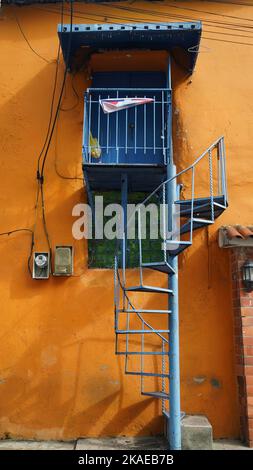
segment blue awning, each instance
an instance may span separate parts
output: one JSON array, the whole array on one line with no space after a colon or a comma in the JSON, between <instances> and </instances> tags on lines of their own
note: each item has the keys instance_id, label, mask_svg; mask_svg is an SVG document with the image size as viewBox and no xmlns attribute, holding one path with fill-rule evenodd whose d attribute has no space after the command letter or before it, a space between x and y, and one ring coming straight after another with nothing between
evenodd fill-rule
<instances>
[{"instance_id":1,"label":"blue awning","mask_svg":"<svg viewBox=\"0 0 253 470\"><path fill-rule=\"evenodd\" d=\"M73 24L71 29L70 24L58 25L58 32L64 59L70 69L73 67L75 60L86 60L90 57L92 53L104 50L122 50L137 49L160 50L167 50L174 56L176 61L189 73L193 71L197 58L202 28L201 22L175 22L171 23L136 23L120 25L116 24Z\"/></svg>"}]
</instances>

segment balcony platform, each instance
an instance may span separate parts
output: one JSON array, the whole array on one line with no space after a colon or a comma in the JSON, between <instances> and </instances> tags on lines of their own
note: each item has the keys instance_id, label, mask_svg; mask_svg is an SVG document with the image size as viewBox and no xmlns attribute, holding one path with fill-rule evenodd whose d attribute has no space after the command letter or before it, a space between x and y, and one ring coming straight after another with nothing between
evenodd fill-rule
<instances>
[{"instance_id":1,"label":"balcony platform","mask_svg":"<svg viewBox=\"0 0 253 470\"><path fill-rule=\"evenodd\" d=\"M88 183L89 190L94 191L112 191L121 189L121 179L123 174L127 175L128 179L128 192L151 192L158 187L162 180L166 179L166 165L138 164L133 165L125 164L112 164L84 163L83 165L84 176L86 183Z\"/></svg>"}]
</instances>

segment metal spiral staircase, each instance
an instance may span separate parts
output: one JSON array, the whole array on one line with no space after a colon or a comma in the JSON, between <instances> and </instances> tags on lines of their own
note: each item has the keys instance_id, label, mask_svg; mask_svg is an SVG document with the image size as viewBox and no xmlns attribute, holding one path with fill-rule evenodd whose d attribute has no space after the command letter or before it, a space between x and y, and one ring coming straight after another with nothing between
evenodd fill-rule
<instances>
[{"instance_id":1,"label":"metal spiral staircase","mask_svg":"<svg viewBox=\"0 0 253 470\"><path fill-rule=\"evenodd\" d=\"M129 375L140 376L141 388L141 395L161 399L162 405L162 411L168 419L172 405L171 386L172 371L171 357L174 353L172 343L175 339L171 336L172 332L171 317L173 298L175 294L175 283L164 287L164 280L176 277L177 283L177 256L193 244L193 231L214 224L215 220L227 208L227 195L224 140L222 136L208 148L194 163L165 181L138 206L134 215L129 219L115 257L115 269L114 273L115 283L115 316L116 354L124 356L125 360L125 373ZM143 255L143 236L142 229L143 219L141 211L154 199L159 203L160 209L159 221L162 228L160 231L161 257L145 262ZM127 257L129 253L127 234L134 217L136 217L139 267L135 272L127 270ZM157 274L156 278L152 277L158 285L151 285L146 279L149 269L168 275ZM176 200L171 200L171 186L177 189L173 193L178 195ZM169 298L168 306L163 303ZM160 300L160 307L156 306ZM151 303L155 300L155 306Z\"/></svg>"}]
</instances>

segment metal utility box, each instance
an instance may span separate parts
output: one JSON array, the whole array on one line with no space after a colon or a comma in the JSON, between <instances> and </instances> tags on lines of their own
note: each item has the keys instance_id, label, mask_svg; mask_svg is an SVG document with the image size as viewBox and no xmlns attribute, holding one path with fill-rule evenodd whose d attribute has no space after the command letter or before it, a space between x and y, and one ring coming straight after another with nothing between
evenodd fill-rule
<instances>
[{"instance_id":1,"label":"metal utility box","mask_svg":"<svg viewBox=\"0 0 253 470\"><path fill-rule=\"evenodd\" d=\"M34 252L33 257L33 279L48 279L50 274L50 254L47 252Z\"/></svg>"},{"instance_id":2,"label":"metal utility box","mask_svg":"<svg viewBox=\"0 0 253 470\"><path fill-rule=\"evenodd\" d=\"M55 250L54 271L54 276L71 276L73 273L73 247L71 246L56 246Z\"/></svg>"}]
</instances>

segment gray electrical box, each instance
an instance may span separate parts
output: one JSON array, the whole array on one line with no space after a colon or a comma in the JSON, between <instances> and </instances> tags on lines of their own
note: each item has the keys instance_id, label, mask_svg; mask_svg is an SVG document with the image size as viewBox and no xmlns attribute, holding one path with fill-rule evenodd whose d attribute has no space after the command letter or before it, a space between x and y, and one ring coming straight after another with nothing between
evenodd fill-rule
<instances>
[{"instance_id":1,"label":"gray electrical box","mask_svg":"<svg viewBox=\"0 0 253 470\"><path fill-rule=\"evenodd\" d=\"M55 250L54 269L54 276L71 276L73 273L73 247L71 246L56 246Z\"/></svg>"},{"instance_id":2,"label":"gray electrical box","mask_svg":"<svg viewBox=\"0 0 253 470\"><path fill-rule=\"evenodd\" d=\"M47 252L34 252L33 257L33 279L48 279L50 274L50 254Z\"/></svg>"}]
</instances>

